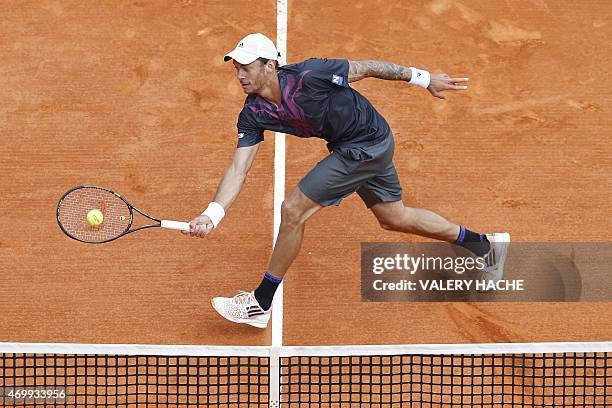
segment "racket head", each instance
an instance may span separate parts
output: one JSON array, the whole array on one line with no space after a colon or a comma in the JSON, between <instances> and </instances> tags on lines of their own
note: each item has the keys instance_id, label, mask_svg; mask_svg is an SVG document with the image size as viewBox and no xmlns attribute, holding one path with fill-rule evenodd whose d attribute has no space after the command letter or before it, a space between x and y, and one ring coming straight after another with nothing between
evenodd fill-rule
<instances>
[{"instance_id":1,"label":"racket head","mask_svg":"<svg viewBox=\"0 0 612 408\"><path fill-rule=\"evenodd\" d=\"M132 207L123 197L109 189L97 186L77 186L64 193L58 202L56 215L59 226L64 233L71 238L81 242L90 243L103 243L117 239L128 232L133 222L133 214ZM103 223L98 226L91 226L87 220L88 211L98 208L104 215Z\"/></svg>"}]
</instances>

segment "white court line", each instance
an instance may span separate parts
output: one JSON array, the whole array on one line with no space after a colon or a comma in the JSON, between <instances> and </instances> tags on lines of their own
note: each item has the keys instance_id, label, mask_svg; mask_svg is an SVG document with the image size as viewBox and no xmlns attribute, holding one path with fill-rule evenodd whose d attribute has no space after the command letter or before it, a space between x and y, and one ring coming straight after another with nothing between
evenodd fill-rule
<instances>
[{"instance_id":1,"label":"white court line","mask_svg":"<svg viewBox=\"0 0 612 408\"><path fill-rule=\"evenodd\" d=\"M0 342L0 353L21 354L48 354L111 355L141 356L195 356L244 357L270 357L270 347L264 346L212 346L176 345L130 344L96 344L74 343L4 343Z\"/></svg>"},{"instance_id":2,"label":"white court line","mask_svg":"<svg viewBox=\"0 0 612 408\"><path fill-rule=\"evenodd\" d=\"M283 345L283 282L277 288L272 305L272 346L270 358L269 406L272 408L280 407L280 362L277 351ZM281 221L281 206L285 196L285 159L286 155L285 142L285 134L277 132L275 136L274 169L274 229L273 246L275 246ZM277 48L280 53L279 65L286 65L287 37L287 20L288 0L277 0L277 38L276 42Z\"/></svg>"},{"instance_id":3,"label":"white court line","mask_svg":"<svg viewBox=\"0 0 612 408\"><path fill-rule=\"evenodd\" d=\"M285 134L276 132L275 137L274 168L274 232L273 245L275 245L278 235L281 219L281 206L285 196ZM272 347L281 347L283 344L283 284L281 283L276 291L272 306ZM277 47L281 55L279 61L279 65L286 65L287 33L287 18L288 0L277 0Z\"/></svg>"},{"instance_id":4,"label":"white court line","mask_svg":"<svg viewBox=\"0 0 612 408\"><path fill-rule=\"evenodd\" d=\"M123 344L47 343L18 343L0 342L0 353L17 354L65 354L94 355L163 356L199 356L220 357L224 356L243 357L270 357L274 355L278 357L305 356L345 356L423 355L476 355L499 354L538 354L573 353L612 353L612 341L600 342L562 342L538 343L425 344L377 345L301 346L270 347L266 346L207 346L185 345Z\"/></svg>"}]
</instances>

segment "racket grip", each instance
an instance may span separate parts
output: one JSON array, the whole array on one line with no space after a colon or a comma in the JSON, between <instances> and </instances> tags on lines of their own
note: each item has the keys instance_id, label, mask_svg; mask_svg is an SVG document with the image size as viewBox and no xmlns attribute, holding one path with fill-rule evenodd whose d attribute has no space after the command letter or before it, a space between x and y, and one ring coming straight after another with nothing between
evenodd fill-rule
<instances>
[{"instance_id":1,"label":"racket grip","mask_svg":"<svg viewBox=\"0 0 612 408\"><path fill-rule=\"evenodd\" d=\"M176 230L185 231L187 232L190 231L190 224L186 222L173 221L167 220L161 220L161 227L164 228Z\"/></svg>"}]
</instances>

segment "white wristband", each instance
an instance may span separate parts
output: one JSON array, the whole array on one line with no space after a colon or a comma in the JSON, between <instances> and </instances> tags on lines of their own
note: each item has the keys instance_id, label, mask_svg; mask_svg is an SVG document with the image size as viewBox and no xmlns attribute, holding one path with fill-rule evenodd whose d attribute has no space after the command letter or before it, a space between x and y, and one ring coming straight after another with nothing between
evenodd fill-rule
<instances>
[{"instance_id":1,"label":"white wristband","mask_svg":"<svg viewBox=\"0 0 612 408\"><path fill-rule=\"evenodd\" d=\"M409 83L423 88L427 88L429 86L431 78L429 71L418 69L413 67L409 67L411 74L411 78Z\"/></svg>"},{"instance_id":2,"label":"white wristband","mask_svg":"<svg viewBox=\"0 0 612 408\"><path fill-rule=\"evenodd\" d=\"M206 209L202 214L208 216L211 220L214 227L216 228L225 215L224 209L219 203L215 202L211 202Z\"/></svg>"}]
</instances>

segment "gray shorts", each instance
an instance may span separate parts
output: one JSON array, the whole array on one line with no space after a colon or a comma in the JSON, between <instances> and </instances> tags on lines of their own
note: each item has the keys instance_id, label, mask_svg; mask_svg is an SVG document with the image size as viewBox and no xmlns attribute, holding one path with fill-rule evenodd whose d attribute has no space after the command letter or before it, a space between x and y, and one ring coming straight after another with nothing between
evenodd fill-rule
<instances>
[{"instance_id":1,"label":"gray shorts","mask_svg":"<svg viewBox=\"0 0 612 408\"><path fill-rule=\"evenodd\" d=\"M391 133L381 142L371 146L336 147L328 156L317 164L299 183L300 190L308 197L322 206L339 205L343 198L356 191L368 208L380 202L397 201L401 199L402 190L397 173L392 161L394 152L394 141Z\"/></svg>"}]
</instances>

